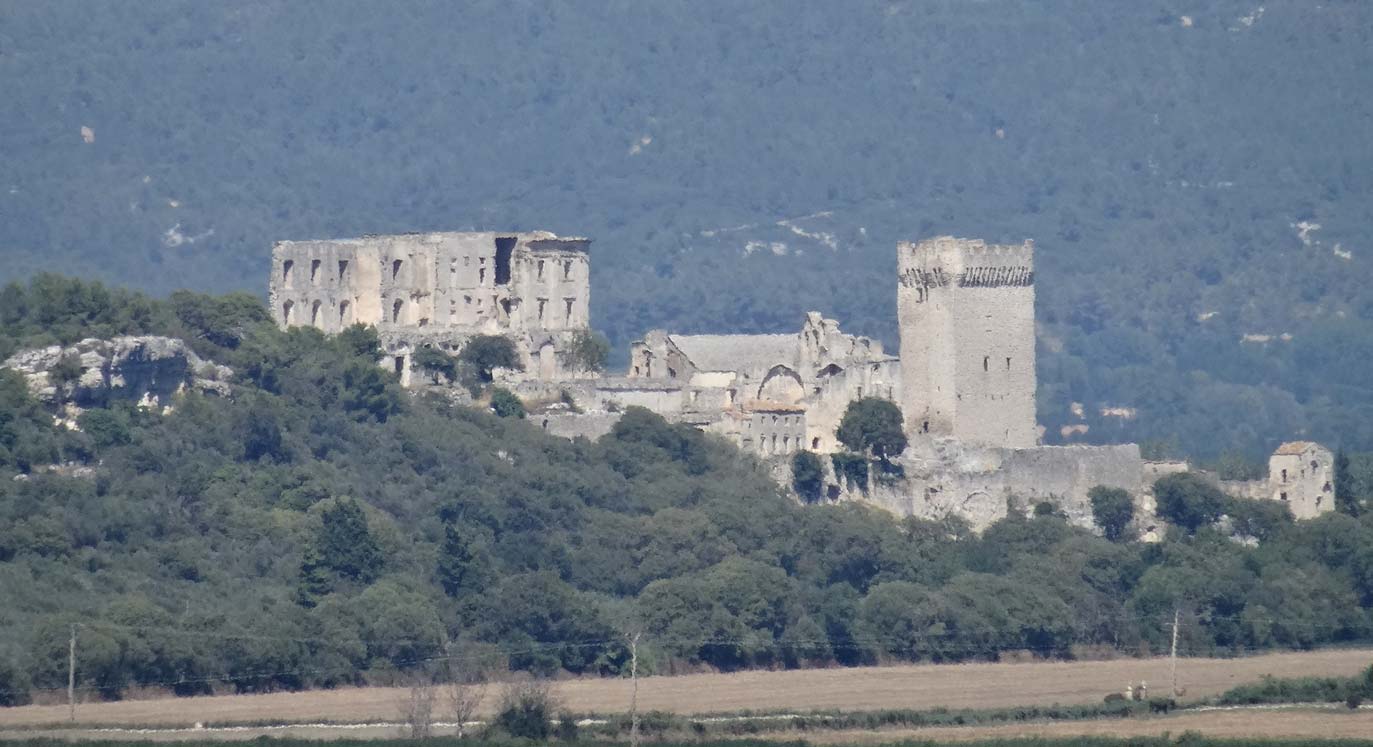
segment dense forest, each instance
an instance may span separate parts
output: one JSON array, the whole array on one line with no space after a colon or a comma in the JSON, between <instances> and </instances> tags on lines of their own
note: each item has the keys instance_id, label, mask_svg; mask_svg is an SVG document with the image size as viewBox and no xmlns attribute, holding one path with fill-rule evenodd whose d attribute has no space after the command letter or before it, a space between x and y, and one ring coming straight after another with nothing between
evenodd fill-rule
<instances>
[{"instance_id":1,"label":"dense forest","mask_svg":"<svg viewBox=\"0 0 1373 747\"><path fill-rule=\"evenodd\" d=\"M854 503L804 505L770 479L766 466L724 441L631 408L611 433L596 441L551 438L525 419L452 403L437 393L408 393L378 361L376 332L361 326L329 339L312 329L278 330L251 296L175 293L166 301L50 275L0 289L0 351L121 333L168 334L186 338L201 355L236 369L231 397L183 394L169 414L150 413L116 398L79 415L80 430L61 429L13 371L0 371L0 661L0 703L65 688L68 636L77 625L80 687L112 699L139 685L188 694L389 682L402 673L427 672L440 660L552 673L619 675L626 664L626 633L643 633L640 666L648 671L992 659L1011 653L1062 657L1164 650L1174 609L1181 611L1184 654L1231 654L1273 647L1303 647L1373 639L1373 520L1351 496L1370 487L1341 483L1341 512L1298 524L1278 503L1227 500L1207 484L1182 476L1158 487L1160 511L1175 524L1162 544L1139 543L1127 532L1129 502L1099 490L1101 534L1072 527L1047 503L999 522L977 537L959 521L902 520Z\"/></svg>"},{"instance_id":2,"label":"dense forest","mask_svg":"<svg viewBox=\"0 0 1373 747\"><path fill-rule=\"evenodd\" d=\"M557 5L519 0L368 2L254 0L225 4L181 0L114 7L60 0L0 7L0 280L80 267L82 274L165 295L178 288L263 294L271 241L417 230L542 228L594 238L593 319L619 350L654 325L681 331L792 332L811 308L895 346L894 243L944 232L1003 241L1037 240L1041 419L1053 442L1072 424L1075 441L1139 440L1157 454L1262 456L1279 442L1302 436L1354 449L1373 450L1373 389L1364 373L1373 362L1373 149L1373 6L1359 0L1167 2L874 0L840 3L583 2Z\"/></svg>"}]
</instances>

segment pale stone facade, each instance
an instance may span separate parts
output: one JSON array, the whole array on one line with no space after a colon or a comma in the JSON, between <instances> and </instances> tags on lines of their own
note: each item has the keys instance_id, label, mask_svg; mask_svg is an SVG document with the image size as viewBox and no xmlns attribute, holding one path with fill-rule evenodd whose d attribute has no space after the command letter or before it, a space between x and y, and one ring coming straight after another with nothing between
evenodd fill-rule
<instances>
[{"instance_id":1,"label":"pale stone facade","mask_svg":"<svg viewBox=\"0 0 1373 747\"><path fill-rule=\"evenodd\" d=\"M989 245L984 242L946 236L898 246L898 316L901 344L902 409L910 432L953 437L968 444L1024 448L1037 444L1033 244Z\"/></svg>"},{"instance_id":2,"label":"pale stone facade","mask_svg":"<svg viewBox=\"0 0 1373 747\"><path fill-rule=\"evenodd\" d=\"M843 333L836 321L811 311L806 316L797 335L677 335L655 329L631 345L627 384L680 387L680 418L724 435L746 450L766 456L790 454L804 449L828 454L839 449L834 434L849 402L868 395L893 399L899 387L899 359L884 352L880 342ZM630 403L622 396L616 401Z\"/></svg>"},{"instance_id":3,"label":"pale stone facade","mask_svg":"<svg viewBox=\"0 0 1373 747\"><path fill-rule=\"evenodd\" d=\"M571 332L589 327L589 239L559 237L547 232L435 232L317 241L284 241L274 244L269 296L272 313L279 326L309 325L333 334L357 322L377 327L392 366L406 384L411 383L410 357L419 346L436 346L451 353L477 334L505 334L516 342L528 375L548 379L569 374L559 360Z\"/></svg>"},{"instance_id":4,"label":"pale stone facade","mask_svg":"<svg viewBox=\"0 0 1373 747\"><path fill-rule=\"evenodd\" d=\"M1286 504L1297 519L1314 518L1335 509L1334 490L1334 456L1330 450L1316 443L1307 441L1295 441L1282 444L1269 458L1268 497Z\"/></svg>"},{"instance_id":5,"label":"pale stone facade","mask_svg":"<svg viewBox=\"0 0 1373 747\"><path fill-rule=\"evenodd\" d=\"M864 500L901 515L935 518L959 514L977 529L1041 501L1052 501L1074 524L1092 526L1088 490L1098 485L1128 489L1136 498L1142 515L1153 516L1148 488L1164 466L1144 464L1137 445L1040 447L1036 416L1034 244L999 245L948 236L899 244L897 288L901 357L887 354L878 341L843 333L836 321L811 311L795 334L683 335L655 329L631 345L628 368L622 376L589 376L565 367L562 357L571 333L589 327L589 241L543 233L416 233L334 241L280 242L273 248L272 311L281 326L310 325L334 333L357 321L376 326L396 371L409 383L409 357L419 345L455 351L474 334L505 334L515 340L526 365L524 373L504 372L499 379L532 407L531 419L552 434L595 438L610 432L625 407L638 406L715 433L771 463L785 481L789 455L805 449L827 455L843 450L834 435L850 402L870 396L894 400L902 409L911 445L896 461L902 475L851 486L830 475L830 497ZM1300 519L1333 509L1333 460L1328 449L1297 441L1273 454L1269 481L1244 492L1287 502Z\"/></svg>"}]
</instances>

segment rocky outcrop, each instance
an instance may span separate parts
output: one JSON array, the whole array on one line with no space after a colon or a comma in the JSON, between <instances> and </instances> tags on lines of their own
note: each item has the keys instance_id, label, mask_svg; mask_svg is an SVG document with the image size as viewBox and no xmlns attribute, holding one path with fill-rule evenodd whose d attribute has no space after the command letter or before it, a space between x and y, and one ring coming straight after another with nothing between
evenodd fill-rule
<instances>
[{"instance_id":1,"label":"rocky outcrop","mask_svg":"<svg viewBox=\"0 0 1373 747\"><path fill-rule=\"evenodd\" d=\"M174 395L189 389L217 395L228 395L232 369L200 358L180 339L157 336L123 336L110 339L88 338L69 346L58 345L22 351L5 360L0 367L17 371L25 377L30 390L41 402L67 410L102 405L112 400L132 400L143 406L164 410L171 406Z\"/></svg>"}]
</instances>

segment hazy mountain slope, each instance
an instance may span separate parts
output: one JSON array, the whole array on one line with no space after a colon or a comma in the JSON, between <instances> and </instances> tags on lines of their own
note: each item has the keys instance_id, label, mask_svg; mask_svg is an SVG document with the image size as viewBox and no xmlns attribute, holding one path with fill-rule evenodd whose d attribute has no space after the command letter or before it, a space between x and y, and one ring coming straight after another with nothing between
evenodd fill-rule
<instances>
[{"instance_id":1,"label":"hazy mountain slope","mask_svg":"<svg viewBox=\"0 0 1373 747\"><path fill-rule=\"evenodd\" d=\"M261 290L271 240L403 230L538 227L595 237L594 320L620 346L653 325L687 330L788 331L813 307L894 345L894 241L945 232L999 239L1035 238L1040 248L1041 419L1056 440L1074 401L1085 403L1086 439L1166 439L1201 455L1236 447L1254 453L1301 432L1363 448L1373 447L1373 394L1359 372L1373 359L1373 296L1368 289L1373 220L1373 9L1361 2L1213 2L1196 9L1168 3L1004 2L672 4L658 3L158 3L116 8L77 2L9 5L0 15L0 274L17 277L41 268L76 271L163 293L178 287ZM1100 416L1103 405L1136 409L1133 420ZM1268 342L1240 343L1244 334L1275 336Z\"/></svg>"}]
</instances>

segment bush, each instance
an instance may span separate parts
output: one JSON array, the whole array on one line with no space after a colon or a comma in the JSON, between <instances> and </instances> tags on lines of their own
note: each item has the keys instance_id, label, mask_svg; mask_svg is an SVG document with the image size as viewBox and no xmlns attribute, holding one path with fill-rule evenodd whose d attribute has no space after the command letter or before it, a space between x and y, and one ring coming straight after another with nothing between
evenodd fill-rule
<instances>
[{"instance_id":1,"label":"bush","mask_svg":"<svg viewBox=\"0 0 1373 747\"><path fill-rule=\"evenodd\" d=\"M546 741L552 733L551 719L558 705L551 694L549 685L541 682L510 683L502 693L492 725L512 737Z\"/></svg>"},{"instance_id":2,"label":"bush","mask_svg":"<svg viewBox=\"0 0 1373 747\"><path fill-rule=\"evenodd\" d=\"M30 682L26 673L12 662L6 659L0 658L0 706L6 707L24 705L30 701L29 693Z\"/></svg>"},{"instance_id":3,"label":"bush","mask_svg":"<svg viewBox=\"0 0 1373 747\"><path fill-rule=\"evenodd\" d=\"M1094 522L1103 530L1103 534L1108 540L1117 541L1123 538L1127 527L1134 517L1134 505L1130 494L1123 489L1106 487L1098 485L1090 489L1088 495L1090 500Z\"/></svg>"},{"instance_id":4,"label":"bush","mask_svg":"<svg viewBox=\"0 0 1373 747\"><path fill-rule=\"evenodd\" d=\"M831 459L837 477L841 482L846 480L853 485L864 491L867 489L868 461L861 455L844 452L832 454Z\"/></svg>"},{"instance_id":5,"label":"bush","mask_svg":"<svg viewBox=\"0 0 1373 747\"><path fill-rule=\"evenodd\" d=\"M453 357L434 347L419 347L412 356L412 367L427 374L434 384L439 384L441 376L444 381L454 381L457 376L457 362Z\"/></svg>"},{"instance_id":6,"label":"bush","mask_svg":"<svg viewBox=\"0 0 1373 747\"><path fill-rule=\"evenodd\" d=\"M1159 478L1154 487L1157 504L1156 512L1159 517L1192 533L1201 526L1210 524L1217 520L1228 507L1230 500L1220 489L1193 473L1179 473Z\"/></svg>"},{"instance_id":7,"label":"bush","mask_svg":"<svg viewBox=\"0 0 1373 747\"><path fill-rule=\"evenodd\" d=\"M836 432L836 437L847 448L854 452L867 453L885 461L890 457L899 455L907 446L900 409L891 401L873 397L867 397L850 403Z\"/></svg>"},{"instance_id":8,"label":"bush","mask_svg":"<svg viewBox=\"0 0 1373 747\"><path fill-rule=\"evenodd\" d=\"M815 503L821 499L824 485L823 465L818 456L810 451L799 451L793 457L791 466L793 488L805 503Z\"/></svg>"},{"instance_id":9,"label":"bush","mask_svg":"<svg viewBox=\"0 0 1373 747\"><path fill-rule=\"evenodd\" d=\"M526 414L522 401L514 394L506 389L497 387L493 390L491 400L491 409L498 416L504 418L513 417L523 419Z\"/></svg>"}]
</instances>

